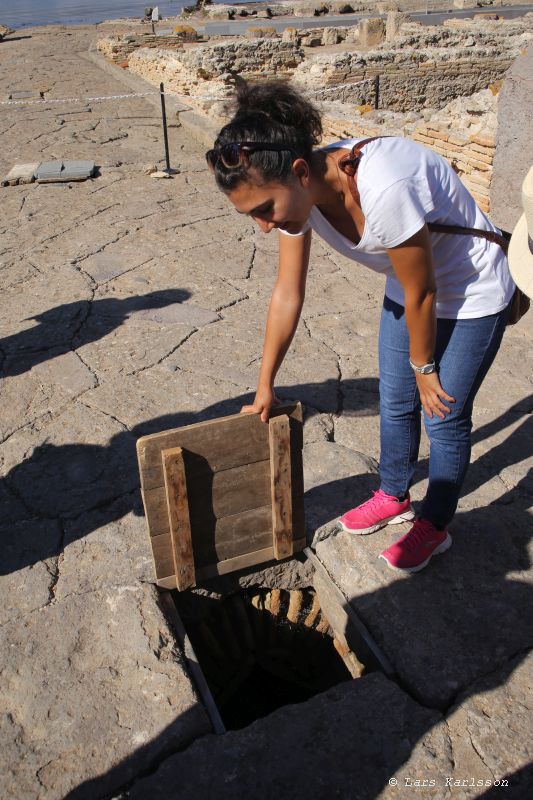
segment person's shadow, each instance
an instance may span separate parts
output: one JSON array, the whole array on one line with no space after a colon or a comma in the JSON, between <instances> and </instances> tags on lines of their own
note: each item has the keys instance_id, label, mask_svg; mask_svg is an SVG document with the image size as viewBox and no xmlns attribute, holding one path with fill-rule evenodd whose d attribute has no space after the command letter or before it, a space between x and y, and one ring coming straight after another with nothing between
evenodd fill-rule
<instances>
[{"instance_id":1,"label":"person's shadow","mask_svg":"<svg viewBox=\"0 0 533 800\"><path fill-rule=\"evenodd\" d=\"M132 314L145 315L152 311L152 318L157 322L157 310L165 309L167 315L172 313L173 307L178 306L190 297L190 292L182 289L168 289L155 291L145 295L128 297L123 299L108 297L92 300L82 300L63 304L28 319L38 324L0 340L0 378L22 374L38 364L66 353L102 338L118 327ZM174 309L178 314L180 308Z\"/></svg>"}]
</instances>

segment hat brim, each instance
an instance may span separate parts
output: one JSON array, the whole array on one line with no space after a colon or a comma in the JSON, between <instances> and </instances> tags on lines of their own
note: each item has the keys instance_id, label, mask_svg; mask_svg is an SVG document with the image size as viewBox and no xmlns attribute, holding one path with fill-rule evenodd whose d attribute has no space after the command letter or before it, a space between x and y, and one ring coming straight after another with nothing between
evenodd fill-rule
<instances>
[{"instance_id":1,"label":"hat brim","mask_svg":"<svg viewBox=\"0 0 533 800\"><path fill-rule=\"evenodd\" d=\"M508 257L509 266L512 277L516 285L529 297L533 299L533 255L529 249L528 240L528 231L525 214L523 214L519 220L514 230L509 244Z\"/></svg>"}]
</instances>

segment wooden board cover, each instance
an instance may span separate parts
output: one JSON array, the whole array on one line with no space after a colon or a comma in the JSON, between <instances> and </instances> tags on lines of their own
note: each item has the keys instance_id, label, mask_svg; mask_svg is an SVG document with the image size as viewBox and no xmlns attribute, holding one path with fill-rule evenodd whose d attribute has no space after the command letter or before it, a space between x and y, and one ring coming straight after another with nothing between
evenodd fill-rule
<instances>
[{"instance_id":1,"label":"wooden board cover","mask_svg":"<svg viewBox=\"0 0 533 800\"><path fill-rule=\"evenodd\" d=\"M272 419L287 415L287 424L274 426L283 434L272 437L270 429L256 414L238 414L141 437L137 443L141 487L154 561L157 583L164 588L183 588L211 577L287 556L306 546L303 495L302 448L303 444L301 403L278 406L272 410ZM184 496L188 504L188 516L183 523L176 510ZM272 499L275 491L283 504L276 519ZM186 536L189 524L192 561L187 540L182 543L177 539L184 530ZM181 482L181 469L176 468L177 447L181 450L178 460L185 474L185 487ZM174 496L174 514L170 514L166 500ZM271 463L271 438L278 449ZM164 460L167 465L167 487L165 483ZM291 453L287 453L287 436Z\"/></svg>"}]
</instances>

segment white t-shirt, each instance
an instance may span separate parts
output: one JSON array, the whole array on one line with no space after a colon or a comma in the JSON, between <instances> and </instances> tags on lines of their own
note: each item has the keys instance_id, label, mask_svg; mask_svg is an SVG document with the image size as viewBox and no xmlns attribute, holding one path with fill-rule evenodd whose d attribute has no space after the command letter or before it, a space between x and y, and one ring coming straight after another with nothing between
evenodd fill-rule
<instances>
[{"instance_id":1,"label":"white t-shirt","mask_svg":"<svg viewBox=\"0 0 533 800\"><path fill-rule=\"evenodd\" d=\"M396 137L376 139L363 147L357 174L357 183L365 224L360 242L356 245L335 229L314 205L308 221L300 235L311 228L341 254L387 276L385 295L392 300L404 306L404 290L396 277L386 250L404 242L421 229L425 221L488 230L497 230L479 208L450 165L433 151L408 139ZM455 319L474 318L497 313L509 303L515 287L509 272L506 256L500 246L481 237L446 233L431 233L436 284L436 313L438 317ZM341 148L349 150L361 139L349 139L324 147L324 151Z\"/></svg>"}]
</instances>

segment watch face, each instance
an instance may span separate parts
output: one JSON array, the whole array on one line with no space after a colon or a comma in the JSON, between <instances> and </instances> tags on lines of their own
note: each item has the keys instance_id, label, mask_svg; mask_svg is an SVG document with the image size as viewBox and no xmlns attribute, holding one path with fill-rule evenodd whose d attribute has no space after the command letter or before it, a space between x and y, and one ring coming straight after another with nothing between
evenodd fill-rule
<instances>
[{"instance_id":1,"label":"watch face","mask_svg":"<svg viewBox=\"0 0 533 800\"><path fill-rule=\"evenodd\" d=\"M427 365L421 370L422 374L429 374L435 371L435 366L433 365Z\"/></svg>"}]
</instances>

